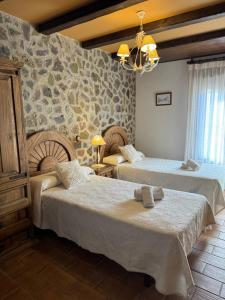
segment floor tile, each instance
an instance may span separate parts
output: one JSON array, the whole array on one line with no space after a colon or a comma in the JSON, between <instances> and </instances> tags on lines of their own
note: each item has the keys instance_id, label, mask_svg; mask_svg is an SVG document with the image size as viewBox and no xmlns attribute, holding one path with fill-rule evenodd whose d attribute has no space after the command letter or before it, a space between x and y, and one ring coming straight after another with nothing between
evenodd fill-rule
<instances>
[{"instance_id":1,"label":"floor tile","mask_svg":"<svg viewBox=\"0 0 225 300\"><path fill-rule=\"evenodd\" d=\"M222 282L225 283L225 270L223 270L214 266L210 265L207 264L204 270L203 274L210 277Z\"/></svg>"},{"instance_id":2,"label":"floor tile","mask_svg":"<svg viewBox=\"0 0 225 300\"><path fill-rule=\"evenodd\" d=\"M197 287L194 295L191 300L222 300L222 298L206 291L202 289L198 288Z\"/></svg>"},{"instance_id":3,"label":"floor tile","mask_svg":"<svg viewBox=\"0 0 225 300\"><path fill-rule=\"evenodd\" d=\"M202 274L196 272L192 272L193 278L196 286L201 288L214 294L218 295L220 294L220 290L222 285L222 283L214 279L208 277Z\"/></svg>"},{"instance_id":4,"label":"floor tile","mask_svg":"<svg viewBox=\"0 0 225 300\"><path fill-rule=\"evenodd\" d=\"M220 296L224 298L225 298L225 284L223 284L221 291L221 292Z\"/></svg>"},{"instance_id":5,"label":"floor tile","mask_svg":"<svg viewBox=\"0 0 225 300\"><path fill-rule=\"evenodd\" d=\"M193 250L191 255L195 257L196 261L198 259L208 264L218 267L222 269L225 269L225 259L222 258L211 254L194 249Z\"/></svg>"},{"instance_id":6,"label":"floor tile","mask_svg":"<svg viewBox=\"0 0 225 300\"><path fill-rule=\"evenodd\" d=\"M212 254L218 256L222 258L225 258L225 249L224 248L220 248L215 246L214 247Z\"/></svg>"}]
</instances>

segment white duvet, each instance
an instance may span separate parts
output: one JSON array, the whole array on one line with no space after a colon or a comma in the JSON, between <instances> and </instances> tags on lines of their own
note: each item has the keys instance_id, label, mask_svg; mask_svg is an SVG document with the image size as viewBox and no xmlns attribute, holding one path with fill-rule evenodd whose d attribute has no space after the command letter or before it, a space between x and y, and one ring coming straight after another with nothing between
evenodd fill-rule
<instances>
[{"instance_id":1,"label":"white duvet","mask_svg":"<svg viewBox=\"0 0 225 300\"><path fill-rule=\"evenodd\" d=\"M225 207L223 191L225 187L225 166L221 166L209 164L202 164L199 171L189 171L180 169L182 161L169 160L154 158L144 158L143 160L131 164L129 163L123 163L117 166L117 177L118 179L152 185L158 185L167 188L182 191L200 194L206 196L215 214Z\"/></svg>"},{"instance_id":2,"label":"white duvet","mask_svg":"<svg viewBox=\"0 0 225 300\"><path fill-rule=\"evenodd\" d=\"M203 229L208 225L214 223L213 213L205 197L200 195L168 190L164 190L166 196L163 200L156 202L156 206L152 209L145 209L141 203L135 201L133 195L134 189L141 186L138 184L92 175L89 182L80 185L69 190L65 190L61 185L41 192L40 179L33 178L31 183L32 189L34 222L36 226L45 229L52 229L60 236L70 239L82 247L96 253L101 253L118 263L128 270L145 273L155 278L158 291L165 295L172 294L178 294L186 296L189 288L193 286L193 280L187 259L187 255L191 252L193 245Z\"/></svg>"}]
</instances>

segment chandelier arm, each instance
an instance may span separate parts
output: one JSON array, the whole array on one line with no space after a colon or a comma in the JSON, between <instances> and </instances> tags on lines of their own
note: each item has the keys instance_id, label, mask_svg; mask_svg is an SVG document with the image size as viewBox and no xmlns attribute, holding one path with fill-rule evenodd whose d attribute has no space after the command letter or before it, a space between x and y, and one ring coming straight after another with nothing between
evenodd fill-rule
<instances>
[{"instance_id":1,"label":"chandelier arm","mask_svg":"<svg viewBox=\"0 0 225 300\"><path fill-rule=\"evenodd\" d=\"M127 70L129 71L133 71L133 67L130 67L130 68L125 64L127 63L121 63L122 67Z\"/></svg>"}]
</instances>

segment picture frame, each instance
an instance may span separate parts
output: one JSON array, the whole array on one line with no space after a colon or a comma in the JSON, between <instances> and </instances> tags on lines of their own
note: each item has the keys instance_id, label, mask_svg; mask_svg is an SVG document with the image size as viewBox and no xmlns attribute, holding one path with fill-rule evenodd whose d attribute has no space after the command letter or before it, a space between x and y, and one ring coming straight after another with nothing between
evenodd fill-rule
<instances>
[{"instance_id":1,"label":"picture frame","mask_svg":"<svg viewBox=\"0 0 225 300\"><path fill-rule=\"evenodd\" d=\"M156 93L156 106L161 106L172 105L172 92L163 92L159 93Z\"/></svg>"}]
</instances>

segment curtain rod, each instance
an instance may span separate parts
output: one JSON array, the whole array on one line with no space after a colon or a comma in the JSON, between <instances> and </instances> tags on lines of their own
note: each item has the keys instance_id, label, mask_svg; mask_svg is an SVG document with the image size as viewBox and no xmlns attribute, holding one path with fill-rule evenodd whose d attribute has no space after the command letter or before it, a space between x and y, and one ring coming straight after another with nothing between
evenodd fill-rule
<instances>
[{"instance_id":1,"label":"curtain rod","mask_svg":"<svg viewBox=\"0 0 225 300\"><path fill-rule=\"evenodd\" d=\"M225 60L225 56L220 56L222 57L207 58L192 59L189 61L187 61L187 64L200 64L213 61L223 61Z\"/></svg>"}]
</instances>

